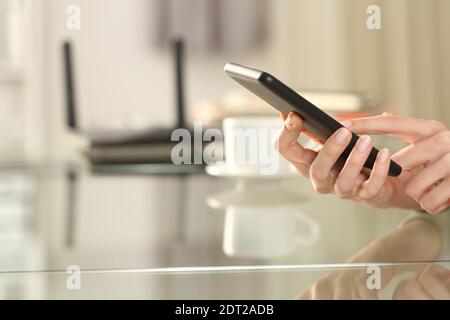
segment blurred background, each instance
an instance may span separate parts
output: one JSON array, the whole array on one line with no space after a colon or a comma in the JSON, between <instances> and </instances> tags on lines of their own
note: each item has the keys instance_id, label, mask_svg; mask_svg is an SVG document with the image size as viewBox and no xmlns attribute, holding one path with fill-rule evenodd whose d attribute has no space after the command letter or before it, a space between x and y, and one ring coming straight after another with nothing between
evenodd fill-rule
<instances>
[{"instance_id":1,"label":"blurred background","mask_svg":"<svg viewBox=\"0 0 450 320\"><path fill-rule=\"evenodd\" d=\"M97 167L85 159L84 151L90 144L85 132L138 132L149 128L177 126L177 113L180 97L172 40L183 40L183 101L188 126L195 118L220 128L222 118L254 115L277 116L253 99L223 73L225 62L232 61L268 71L297 90L308 92L332 112L339 104L338 113L369 113L385 111L440 121L450 126L450 2L446 0L369 0L38 0L0 0L0 214L3 257L0 261L2 270L63 270L71 263L87 269L134 268L289 263L335 263L344 261L360 248L395 227L410 213L406 212L385 213L314 194L304 180L294 179L294 190L309 200L300 209L317 221L322 231L320 241L281 259L255 260L253 256L231 257L223 251L224 214L225 205L207 205L212 194L236 187L236 179L213 177L204 173L181 172L173 169L136 166ZM42 290L28 291L29 285L6 278L2 293L6 297L72 297L58 284L39 279ZM73 83L77 115L77 128L68 127L67 71L64 64L63 43L71 44ZM378 5L381 10L381 29L369 30L366 24L368 5ZM146 297L158 297L158 287L151 281L144 283L134 280L121 285L135 298L136 285L153 287ZM187 292L174 282L172 291L164 291L164 297L179 297ZM240 286L256 291L263 276ZM110 292L95 291L92 295L85 291L83 297L115 295ZM201 288L206 296L214 291L206 279ZM342 105L342 95L351 94L350 105ZM299 286L307 286L315 277L306 278ZM235 290L223 285L232 298ZM365 98L370 96L370 109L366 109Z\"/></svg>"},{"instance_id":2,"label":"blurred background","mask_svg":"<svg viewBox=\"0 0 450 320\"><path fill-rule=\"evenodd\" d=\"M448 1L318 1L261 1L232 3L221 27L228 38L241 34L238 23L249 24L250 28L262 28L261 33L252 32L242 35L244 43L235 42L216 44L196 29L213 29L218 21L200 17L193 21L189 17L190 11L179 13L179 18L192 22L192 39L199 38L187 44L189 48L186 76L188 109L203 101L220 99L237 86L223 75L222 66L227 61L234 61L269 70L296 88L322 90L366 91L374 94L381 100L388 103L393 112L444 121L448 119L449 94L446 85L450 76L448 30ZM77 77L81 126L86 129L163 124L170 124L174 121L171 58L163 29L164 18L164 1L141 0L123 1L58 1L2 0L2 57L1 61L2 159L21 160L44 160L57 158L61 150L64 113L63 78L60 46L64 38L72 39L76 48ZM367 30L367 6L377 3L381 9L382 28L378 30ZM81 8L81 30L67 29L67 9L73 3ZM202 6L201 1L194 1L187 6ZM8 19L13 19L12 26L6 27ZM265 9L255 9L264 3ZM251 16L252 21L246 20L246 15Z\"/></svg>"}]
</instances>

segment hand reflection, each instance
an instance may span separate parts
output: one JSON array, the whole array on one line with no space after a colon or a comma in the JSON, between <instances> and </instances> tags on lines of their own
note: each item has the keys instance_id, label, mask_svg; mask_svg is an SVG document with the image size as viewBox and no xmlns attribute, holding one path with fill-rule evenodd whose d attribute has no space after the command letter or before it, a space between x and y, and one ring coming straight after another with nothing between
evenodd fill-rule
<instances>
[{"instance_id":1,"label":"hand reflection","mask_svg":"<svg viewBox=\"0 0 450 320\"><path fill-rule=\"evenodd\" d=\"M440 265L435 264L426 266L413 278L402 281L395 290L393 298L400 300L446 300L450 299L450 271L446 268Z\"/></svg>"},{"instance_id":2,"label":"hand reflection","mask_svg":"<svg viewBox=\"0 0 450 320\"><path fill-rule=\"evenodd\" d=\"M327 274L315 282L305 291L297 296L297 299L312 299L316 300L333 299L378 299L380 291L387 287L396 277L411 271L414 276L402 281L394 287L393 299L450 299L450 271L444 267L436 264L421 265L417 268L417 264L400 265L380 266L380 289L370 289L366 282L370 275L366 271L366 267L359 267L342 270L336 270ZM442 243L442 233L435 224L425 219L414 219L402 225L388 235L374 241L365 247L347 261L349 263L368 263L372 264L387 262L393 263L404 262L430 261L438 256Z\"/></svg>"}]
</instances>

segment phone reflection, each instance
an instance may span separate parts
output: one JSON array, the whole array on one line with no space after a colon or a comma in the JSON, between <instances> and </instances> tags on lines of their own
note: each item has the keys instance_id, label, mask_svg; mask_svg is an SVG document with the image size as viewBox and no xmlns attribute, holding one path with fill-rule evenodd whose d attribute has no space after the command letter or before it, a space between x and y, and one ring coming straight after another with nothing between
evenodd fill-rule
<instances>
[{"instance_id":1,"label":"phone reflection","mask_svg":"<svg viewBox=\"0 0 450 320\"><path fill-rule=\"evenodd\" d=\"M387 235L373 241L350 258L347 262L368 264L367 267L347 268L343 270L335 270L323 276L312 284L309 288L297 295L296 299L307 300L322 300L333 299L337 300L352 299L409 299L413 300L422 299L432 300L439 299L450 299L450 270L437 262L424 264L415 262L431 261L438 258L445 242L444 235L437 225L429 220L420 218L414 218L404 223ZM394 267L391 263L397 263Z\"/></svg>"}]
</instances>

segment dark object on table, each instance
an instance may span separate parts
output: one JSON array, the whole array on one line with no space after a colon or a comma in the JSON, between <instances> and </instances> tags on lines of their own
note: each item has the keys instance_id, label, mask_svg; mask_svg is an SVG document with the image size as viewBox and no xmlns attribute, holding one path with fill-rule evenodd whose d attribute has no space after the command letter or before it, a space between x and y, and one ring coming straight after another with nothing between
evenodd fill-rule
<instances>
[{"instance_id":1,"label":"dark object on table","mask_svg":"<svg viewBox=\"0 0 450 320\"><path fill-rule=\"evenodd\" d=\"M172 147L180 142L171 140L172 132L178 128L184 128L189 130L192 136L192 130L188 129L185 119L184 88L183 76L184 58L184 43L180 40L175 40L173 44L176 86L176 106L177 122L175 127L159 128L151 128L144 130L124 132L125 131L95 132L85 132L79 126L77 119L77 111L73 51L72 44L68 41L64 42L63 49L65 78L66 100L66 124L70 131L87 136L90 141L90 148L86 151L86 155L93 164L121 164L164 163L172 163L171 156ZM200 152L203 150L191 150L191 154L193 158L195 152Z\"/></svg>"}]
</instances>

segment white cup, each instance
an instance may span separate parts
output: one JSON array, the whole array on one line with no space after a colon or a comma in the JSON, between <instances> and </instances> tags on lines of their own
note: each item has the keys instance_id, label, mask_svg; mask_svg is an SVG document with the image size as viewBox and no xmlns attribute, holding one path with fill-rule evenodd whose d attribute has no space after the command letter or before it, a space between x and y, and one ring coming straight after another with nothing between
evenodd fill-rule
<instances>
[{"instance_id":1,"label":"white cup","mask_svg":"<svg viewBox=\"0 0 450 320\"><path fill-rule=\"evenodd\" d=\"M269 259L286 256L294 252L298 246L309 246L315 244L320 237L320 225L313 219L296 208L289 206L273 206L271 207L228 207L225 214L225 221L223 239L223 250L227 255L237 257ZM298 224L303 224L308 231L300 234L297 230Z\"/></svg>"},{"instance_id":2,"label":"white cup","mask_svg":"<svg viewBox=\"0 0 450 320\"><path fill-rule=\"evenodd\" d=\"M279 130L282 125L282 121L279 117L267 116L260 116L258 117L250 117L228 118L223 121L225 160L226 165L233 168L246 169L257 172L262 175L273 175L284 174L292 172L291 165L284 159L280 156L273 146L274 141Z\"/></svg>"}]
</instances>

